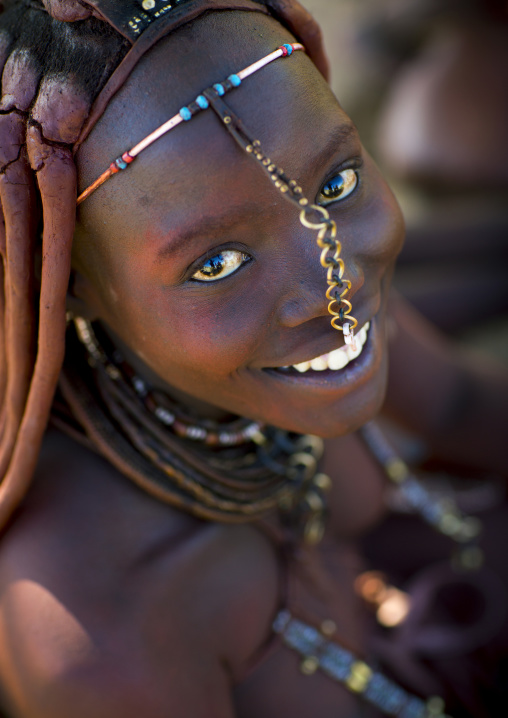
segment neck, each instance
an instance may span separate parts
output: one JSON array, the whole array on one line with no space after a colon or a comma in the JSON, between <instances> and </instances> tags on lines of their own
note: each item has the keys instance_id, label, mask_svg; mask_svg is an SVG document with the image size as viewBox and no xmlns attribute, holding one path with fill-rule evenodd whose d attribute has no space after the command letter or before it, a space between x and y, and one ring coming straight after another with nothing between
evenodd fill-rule
<instances>
[{"instance_id":1,"label":"neck","mask_svg":"<svg viewBox=\"0 0 508 718\"><path fill-rule=\"evenodd\" d=\"M107 337L123 358L132 368L137 376L144 381L150 387L167 395L169 399L181 406L187 412L199 420L204 420L208 419L217 422L226 422L234 420L236 417L223 409L199 400L167 383L141 358L139 354L132 349L108 326L101 322L101 327Z\"/></svg>"}]
</instances>

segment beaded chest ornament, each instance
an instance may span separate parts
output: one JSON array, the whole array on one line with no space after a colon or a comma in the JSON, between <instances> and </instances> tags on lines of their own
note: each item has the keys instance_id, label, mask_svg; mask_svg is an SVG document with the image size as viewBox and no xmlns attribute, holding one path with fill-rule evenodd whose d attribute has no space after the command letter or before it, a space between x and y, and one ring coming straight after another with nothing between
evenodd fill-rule
<instances>
[{"instance_id":1,"label":"beaded chest ornament","mask_svg":"<svg viewBox=\"0 0 508 718\"><path fill-rule=\"evenodd\" d=\"M352 305L346 296L351 289L351 282L344 277L345 267L341 254L342 246L337 237L337 225L324 207L312 203L304 196L302 188L268 157L262 150L259 140L253 139L240 120L222 99L228 92L240 86L243 80L277 59L291 56L294 52L306 49L301 43L283 44L273 52L235 74L230 75L224 82L216 83L199 94L193 102L181 108L179 112L114 161L104 173L77 197L78 205L115 174L127 168L141 152L178 125L191 120L194 116L210 107L241 148L256 160L282 195L298 207L300 223L305 227L317 231L317 243L321 250L320 262L327 273L327 288L328 312L332 316L331 323L334 328L343 332L345 343L355 347L354 331L359 322L351 315Z\"/></svg>"}]
</instances>

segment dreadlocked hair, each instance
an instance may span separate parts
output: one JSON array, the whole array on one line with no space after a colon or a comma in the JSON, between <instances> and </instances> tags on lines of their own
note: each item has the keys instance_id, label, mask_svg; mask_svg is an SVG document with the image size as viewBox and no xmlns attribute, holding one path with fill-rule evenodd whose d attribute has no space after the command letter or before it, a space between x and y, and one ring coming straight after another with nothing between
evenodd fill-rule
<instances>
[{"instance_id":1,"label":"dreadlocked hair","mask_svg":"<svg viewBox=\"0 0 508 718\"><path fill-rule=\"evenodd\" d=\"M71 151L94 98L129 48L127 41L104 22L92 16L73 22L62 22L49 15L41 3L17 0L0 15L0 62L3 70L0 109L0 199L1 203L0 266L0 474L3 478L0 488L0 527L4 526L28 488L37 460L64 354L65 342L65 303L70 270L71 246L75 220L76 171ZM35 257L41 224L42 236L40 279L36 277ZM39 294L38 308L33 300Z\"/></svg>"},{"instance_id":2,"label":"dreadlocked hair","mask_svg":"<svg viewBox=\"0 0 508 718\"><path fill-rule=\"evenodd\" d=\"M0 62L2 89L0 108L0 478L0 530L4 528L28 489L36 465L65 353L66 307L76 209L77 179L73 155L106 108L108 101L128 77L140 56L165 34L156 27L148 28L136 42L114 22L130 3L123 0L4 0L0 5ZM318 25L297 0L181 0L180 25L209 10L259 5L279 20L305 44L308 53L325 76L328 70ZM43 258L39 270L36 258Z\"/></svg>"}]
</instances>

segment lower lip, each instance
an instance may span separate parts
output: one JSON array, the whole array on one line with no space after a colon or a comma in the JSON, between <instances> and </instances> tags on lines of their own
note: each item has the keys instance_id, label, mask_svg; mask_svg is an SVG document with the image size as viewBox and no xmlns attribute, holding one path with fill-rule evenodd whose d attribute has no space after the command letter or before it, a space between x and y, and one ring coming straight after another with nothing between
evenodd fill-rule
<instances>
[{"instance_id":1,"label":"lower lip","mask_svg":"<svg viewBox=\"0 0 508 718\"><path fill-rule=\"evenodd\" d=\"M371 320L371 325L362 352L345 367L339 370L332 370L314 371L310 369L304 373L293 372L289 373L268 368L262 370L271 376L285 382L302 387L308 386L313 388L332 389L337 389L345 386L350 387L354 383L367 379L378 364L376 360L378 343L377 326L375 320Z\"/></svg>"}]
</instances>

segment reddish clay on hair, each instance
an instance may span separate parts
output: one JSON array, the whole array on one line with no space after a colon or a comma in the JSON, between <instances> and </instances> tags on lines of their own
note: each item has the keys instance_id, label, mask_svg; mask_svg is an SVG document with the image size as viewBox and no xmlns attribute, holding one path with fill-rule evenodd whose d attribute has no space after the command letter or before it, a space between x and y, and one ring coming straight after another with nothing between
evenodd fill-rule
<instances>
[{"instance_id":1,"label":"reddish clay on hair","mask_svg":"<svg viewBox=\"0 0 508 718\"><path fill-rule=\"evenodd\" d=\"M88 114L89 108L89 101L84 92L73 84L72 79L62 82L61 78L51 77L43 79L32 113L32 118L41 125L45 137L49 140L67 144L71 144L77 140L84 121Z\"/></svg>"},{"instance_id":2,"label":"reddish clay on hair","mask_svg":"<svg viewBox=\"0 0 508 718\"><path fill-rule=\"evenodd\" d=\"M0 105L0 109L4 111L8 111L15 108L22 111L26 111L32 102L35 95L40 78L40 73L37 69L34 61L29 52L25 50L13 52L6 62L2 77L2 97Z\"/></svg>"},{"instance_id":3,"label":"reddish clay on hair","mask_svg":"<svg viewBox=\"0 0 508 718\"><path fill-rule=\"evenodd\" d=\"M92 11L84 6L79 0L43 0L44 5L49 14L57 20L67 22L73 22L86 19L92 14Z\"/></svg>"}]
</instances>

